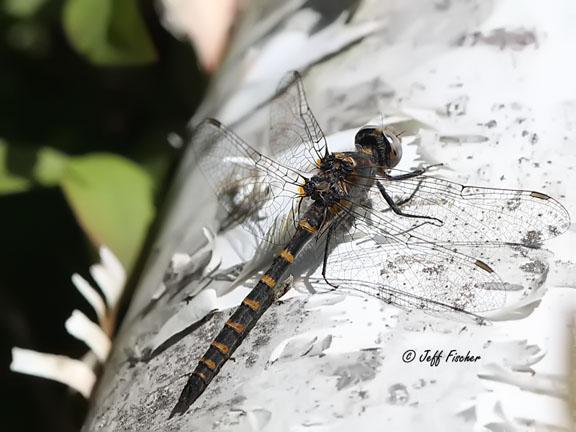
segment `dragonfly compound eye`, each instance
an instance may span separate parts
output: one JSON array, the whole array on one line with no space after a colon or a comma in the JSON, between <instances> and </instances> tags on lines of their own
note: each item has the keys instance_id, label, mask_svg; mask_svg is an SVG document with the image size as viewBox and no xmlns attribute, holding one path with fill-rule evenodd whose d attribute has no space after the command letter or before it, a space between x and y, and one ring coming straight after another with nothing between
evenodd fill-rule
<instances>
[{"instance_id":1,"label":"dragonfly compound eye","mask_svg":"<svg viewBox=\"0 0 576 432\"><path fill-rule=\"evenodd\" d=\"M397 134L393 131L387 128L380 128L373 126L367 126L360 129L357 133L355 139L355 147L361 152L370 156L378 166L385 168L393 168L400 162L402 155L401 141Z\"/></svg>"},{"instance_id":2,"label":"dragonfly compound eye","mask_svg":"<svg viewBox=\"0 0 576 432\"><path fill-rule=\"evenodd\" d=\"M385 165L390 168L394 167L400 162L402 155L402 150L401 141L398 134L392 130L388 129L383 129L382 134L386 143L383 149L385 153Z\"/></svg>"}]
</instances>

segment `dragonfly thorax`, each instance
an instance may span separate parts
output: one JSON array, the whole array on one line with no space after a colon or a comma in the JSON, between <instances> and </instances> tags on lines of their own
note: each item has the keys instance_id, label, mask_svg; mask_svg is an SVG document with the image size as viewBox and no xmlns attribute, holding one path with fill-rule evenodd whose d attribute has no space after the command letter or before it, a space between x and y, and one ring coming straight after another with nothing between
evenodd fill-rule
<instances>
[{"instance_id":1,"label":"dragonfly thorax","mask_svg":"<svg viewBox=\"0 0 576 432\"><path fill-rule=\"evenodd\" d=\"M343 153L330 153L319 162L320 173L307 180L303 187L304 194L320 204L327 206L332 206L348 196L348 192L345 180L353 171L356 164L355 160L349 156Z\"/></svg>"},{"instance_id":2,"label":"dragonfly thorax","mask_svg":"<svg viewBox=\"0 0 576 432\"><path fill-rule=\"evenodd\" d=\"M402 151L401 142L398 135L391 130L386 128L380 128L373 126L365 126L358 131L355 137L355 145L357 150L362 153L367 154L376 165L384 169L394 168L399 163L402 156Z\"/></svg>"},{"instance_id":3,"label":"dragonfly thorax","mask_svg":"<svg viewBox=\"0 0 576 432\"><path fill-rule=\"evenodd\" d=\"M347 176L352 173L357 163L351 155L347 153L336 152L338 153L330 153L327 155L320 161L319 166L320 170L325 173L331 172L336 176L342 178Z\"/></svg>"}]
</instances>

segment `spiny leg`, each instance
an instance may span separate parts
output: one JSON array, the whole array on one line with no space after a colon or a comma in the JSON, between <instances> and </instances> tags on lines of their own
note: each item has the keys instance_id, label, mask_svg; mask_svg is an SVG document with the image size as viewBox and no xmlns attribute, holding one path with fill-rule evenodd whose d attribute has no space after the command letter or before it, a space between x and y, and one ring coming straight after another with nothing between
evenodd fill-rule
<instances>
[{"instance_id":1,"label":"spiny leg","mask_svg":"<svg viewBox=\"0 0 576 432\"><path fill-rule=\"evenodd\" d=\"M394 212L399 215L405 217L423 219L433 220L438 222L442 224L443 222L439 219L434 217L418 215L406 213L402 211L398 205L387 192L384 187L380 182L376 182L377 186L381 194L387 203Z\"/></svg>"},{"instance_id":2,"label":"spiny leg","mask_svg":"<svg viewBox=\"0 0 576 432\"><path fill-rule=\"evenodd\" d=\"M412 192L409 197L401 199L395 202L396 206L400 207L410 202L414 197L420 188L421 185L423 181L424 180L420 180L416 187ZM401 232L401 234L406 234L416 229L422 225L417 225L412 227L405 231ZM392 211L392 207L384 210L384 212ZM424 223L422 224L426 223L428 222L422 222Z\"/></svg>"},{"instance_id":3,"label":"spiny leg","mask_svg":"<svg viewBox=\"0 0 576 432\"><path fill-rule=\"evenodd\" d=\"M328 215L329 209L327 208L325 208L323 212L322 218L319 225L320 229L325 226L325 224L328 219Z\"/></svg>"},{"instance_id":4,"label":"spiny leg","mask_svg":"<svg viewBox=\"0 0 576 432\"><path fill-rule=\"evenodd\" d=\"M410 202L414 197L420 188L421 184L422 184L423 180L420 180L416 187L412 192L409 197L401 199L395 202L398 207L402 206ZM422 222L422 224L413 226L410 228L406 230L399 233L400 234L406 234L418 229L421 226L428 222ZM387 209L383 210L383 212L387 212L392 211L392 207Z\"/></svg>"},{"instance_id":5,"label":"spiny leg","mask_svg":"<svg viewBox=\"0 0 576 432\"><path fill-rule=\"evenodd\" d=\"M406 204L412 200L420 188L421 184L422 184L422 180L420 180L416 187L408 197L406 198L401 199L395 202L398 207L402 206Z\"/></svg>"},{"instance_id":6,"label":"spiny leg","mask_svg":"<svg viewBox=\"0 0 576 432\"><path fill-rule=\"evenodd\" d=\"M328 229L326 236L326 241L324 250L323 259L322 276L325 282L330 286L336 289L339 287L331 283L326 277L327 263L329 252L329 244L332 236L338 224L339 223L333 223Z\"/></svg>"},{"instance_id":7,"label":"spiny leg","mask_svg":"<svg viewBox=\"0 0 576 432\"><path fill-rule=\"evenodd\" d=\"M429 170L434 167L441 166L444 164L440 163L421 168L415 170L404 174L396 175L392 175L386 174L385 177L388 180L395 181L399 181L417 177L423 174Z\"/></svg>"}]
</instances>

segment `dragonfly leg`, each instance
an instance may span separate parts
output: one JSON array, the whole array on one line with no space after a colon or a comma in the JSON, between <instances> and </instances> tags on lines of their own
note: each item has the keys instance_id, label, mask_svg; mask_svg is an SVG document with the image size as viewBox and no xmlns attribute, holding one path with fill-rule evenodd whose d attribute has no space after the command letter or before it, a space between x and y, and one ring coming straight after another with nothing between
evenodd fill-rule
<instances>
[{"instance_id":1,"label":"dragonfly leg","mask_svg":"<svg viewBox=\"0 0 576 432\"><path fill-rule=\"evenodd\" d=\"M326 241L324 250L323 259L322 276L325 282L332 287L336 289L338 286L333 284L326 278L327 262L328 257L329 253L329 246L330 240L332 236L337 225L336 224L332 224L328 229L327 233L326 234Z\"/></svg>"},{"instance_id":2,"label":"dragonfly leg","mask_svg":"<svg viewBox=\"0 0 576 432\"><path fill-rule=\"evenodd\" d=\"M395 203L397 207L403 206L413 199L413 198L420 188L421 184L422 184L422 180L420 180L416 187L408 197L397 201Z\"/></svg>"},{"instance_id":3,"label":"dragonfly leg","mask_svg":"<svg viewBox=\"0 0 576 432\"><path fill-rule=\"evenodd\" d=\"M404 180L412 178L417 177L425 173L429 170L434 167L440 166L444 165L441 162L440 164L428 165L430 166L423 167L407 173L398 175L386 175L386 180L397 181Z\"/></svg>"},{"instance_id":4,"label":"dragonfly leg","mask_svg":"<svg viewBox=\"0 0 576 432\"><path fill-rule=\"evenodd\" d=\"M380 182L376 182L377 186L380 192L387 203L394 212L399 215L404 217L433 220L439 222L440 224L444 223L439 219L434 217L419 215L411 214L403 212L398 205L387 192L384 187ZM411 199L411 197L408 198Z\"/></svg>"}]
</instances>

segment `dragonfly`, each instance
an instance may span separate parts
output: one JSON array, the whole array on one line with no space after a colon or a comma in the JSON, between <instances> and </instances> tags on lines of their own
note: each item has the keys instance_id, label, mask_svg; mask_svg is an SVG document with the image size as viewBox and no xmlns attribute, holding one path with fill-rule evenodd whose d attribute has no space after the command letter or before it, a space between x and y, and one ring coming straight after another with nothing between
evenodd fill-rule
<instances>
[{"instance_id":1,"label":"dragonfly","mask_svg":"<svg viewBox=\"0 0 576 432\"><path fill-rule=\"evenodd\" d=\"M482 320L482 313L502 307L506 301L506 285L488 261L460 252L461 248L474 251L506 245L537 247L544 241L564 233L571 223L567 211L558 201L541 192L466 186L426 174L430 167L403 172L395 168L402 158L401 136L390 128L370 125L360 128L354 137L355 151L330 152L324 135L307 102L301 77L297 72L291 72L281 82L270 106L269 156L259 152L215 119L206 119L194 129L193 142L199 166L229 217L224 226L240 225L275 252L269 266L214 339L188 379L169 417L181 415L197 400L267 309L287 290L288 273L307 249L320 250L322 258L316 267L322 271L314 283L317 291L347 290L361 293L401 307L440 313L454 313Z\"/></svg>"}]
</instances>

